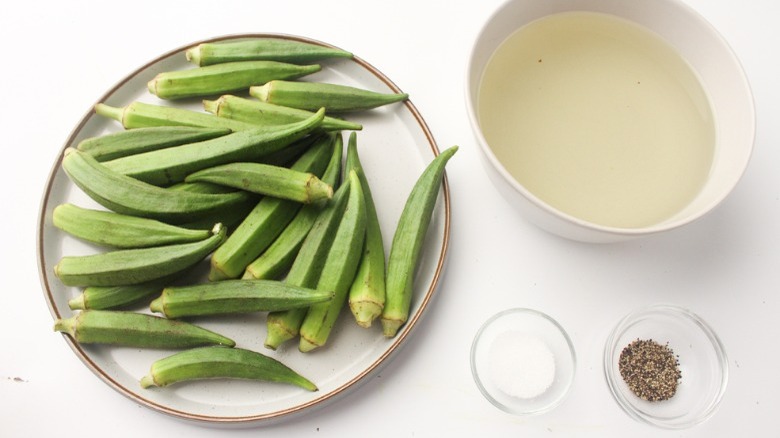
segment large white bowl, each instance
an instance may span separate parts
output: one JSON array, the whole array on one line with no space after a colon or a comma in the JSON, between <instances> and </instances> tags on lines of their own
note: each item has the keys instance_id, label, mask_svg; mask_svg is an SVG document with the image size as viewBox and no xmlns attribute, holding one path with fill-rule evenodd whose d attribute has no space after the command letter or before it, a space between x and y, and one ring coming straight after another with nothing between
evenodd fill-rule
<instances>
[{"instance_id":1,"label":"large white bowl","mask_svg":"<svg viewBox=\"0 0 780 438\"><path fill-rule=\"evenodd\" d=\"M743 174L752 152L755 127L755 118L752 94L747 80L739 61L726 41L703 17L679 0L507 0L484 24L473 46L468 65L466 83L466 103L472 127L485 159L485 167L495 185L509 203L517 207L525 218L548 231L575 240L590 242L613 242L652 234L679 227L698 219L712 210L731 192ZM699 77L703 88L709 97L715 121L716 137L715 153L710 174L698 196L685 208L674 216L660 223L640 228L619 228L590 223L557 210L538 198L511 176L493 152L481 131L477 108L479 88L484 69L491 56L506 38L522 26L545 16L566 11L587 11L611 14L634 22L658 34L676 49L690 65Z\"/></svg>"}]
</instances>

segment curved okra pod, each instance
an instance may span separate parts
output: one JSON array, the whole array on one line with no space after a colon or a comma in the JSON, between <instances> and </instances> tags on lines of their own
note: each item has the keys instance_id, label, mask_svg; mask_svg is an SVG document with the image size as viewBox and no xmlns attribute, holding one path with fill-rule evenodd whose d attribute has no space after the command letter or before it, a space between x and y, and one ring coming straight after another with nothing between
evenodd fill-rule
<instances>
[{"instance_id":1,"label":"curved okra pod","mask_svg":"<svg viewBox=\"0 0 780 438\"><path fill-rule=\"evenodd\" d=\"M318 290L294 286L276 280L251 280L235 279L184 286L166 287L158 298L151 302L150 309L154 312L161 313L168 318L177 318L195 316L229 314L284 310L309 306L314 304L326 302L333 298L333 292L322 289Z\"/></svg>"},{"instance_id":2,"label":"curved okra pod","mask_svg":"<svg viewBox=\"0 0 780 438\"><path fill-rule=\"evenodd\" d=\"M308 119L290 124L267 127L256 127L250 130L239 131L210 140L182 145L134 155L105 162L106 167L116 172L156 185L167 185L183 181L187 175L206 168L238 161L256 161L269 154L276 152L301 139L319 126L324 116L324 111L320 110Z\"/></svg>"},{"instance_id":3,"label":"curved okra pod","mask_svg":"<svg viewBox=\"0 0 780 438\"><path fill-rule=\"evenodd\" d=\"M230 347L235 346L235 341L219 334L190 323L172 320L147 314L124 311L94 310L84 310L69 318L56 320L54 327L55 331L66 333L79 343L93 343L119 345L146 348L187 348L206 345L222 345Z\"/></svg>"},{"instance_id":4,"label":"curved okra pod","mask_svg":"<svg viewBox=\"0 0 780 438\"><path fill-rule=\"evenodd\" d=\"M85 139L78 143L76 148L89 154L98 161L101 162L139 153L190 143L202 141L228 134L231 130L224 128L209 128L185 126L156 126L124 130Z\"/></svg>"},{"instance_id":5,"label":"curved okra pod","mask_svg":"<svg viewBox=\"0 0 780 438\"><path fill-rule=\"evenodd\" d=\"M327 302L312 305L308 310L299 331L300 337L299 348L303 353L324 346L346 301L350 286L353 282L361 258L366 230L366 203L359 178L353 169L349 174L349 182L351 187L347 204L334 237L333 243L328 253L316 288L320 290L330 290L334 291L333 299Z\"/></svg>"},{"instance_id":6,"label":"curved okra pod","mask_svg":"<svg viewBox=\"0 0 780 438\"><path fill-rule=\"evenodd\" d=\"M184 126L223 129L228 129L232 131L237 131L256 128L257 125L220 117L206 113L178 107L152 104L139 101L135 101L123 107L113 107L103 103L95 104L95 111L98 115L116 120L121 123L123 127L129 130L147 127L172 126Z\"/></svg>"},{"instance_id":7,"label":"curved okra pod","mask_svg":"<svg viewBox=\"0 0 780 438\"><path fill-rule=\"evenodd\" d=\"M249 91L250 95L262 101L278 105L312 111L324 107L328 113L368 110L408 99L408 93L381 93L369 90L344 85L328 83L295 81L273 80L263 85L250 87Z\"/></svg>"},{"instance_id":8,"label":"curved okra pod","mask_svg":"<svg viewBox=\"0 0 780 438\"><path fill-rule=\"evenodd\" d=\"M336 192L331 200L321 211L303 243L286 278L285 282L304 287L316 287L329 250L333 242L336 231L347 204L350 190L350 182L348 179ZM298 335L300 327L308 309L292 309L285 311L269 313L266 321L267 333L264 345L268 348L275 350L280 345Z\"/></svg>"},{"instance_id":9,"label":"curved okra pod","mask_svg":"<svg viewBox=\"0 0 780 438\"><path fill-rule=\"evenodd\" d=\"M63 256L54 267L54 274L67 286L117 286L143 283L175 274L198 263L217 248L226 239L226 230L221 224L217 224L212 231L213 235L201 241L190 243L168 245L149 248L125 249L81 256Z\"/></svg>"},{"instance_id":10,"label":"curved okra pod","mask_svg":"<svg viewBox=\"0 0 780 438\"><path fill-rule=\"evenodd\" d=\"M62 159L62 167L73 182L91 198L106 208L117 213L169 221L193 220L221 210L235 206L246 200L250 195L244 192L213 194L190 193L185 191L174 191L148 184L131 177L117 173L85 153L72 148L67 148Z\"/></svg>"},{"instance_id":11,"label":"curved okra pod","mask_svg":"<svg viewBox=\"0 0 780 438\"><path fill-rule=\"evenodd\" d=\"M207 230L193 230L172 225L152 219L128 215L107 211L82 208L73 204L68 203L57 206L53 211L52 219L53 225L69 234L84 240L103 246L118 248L138 248L199 241L208 238L212 233Z\"/></svg>"},{"instance_id":12,"label":"curved okra pod","mask_svg":"<svg viewBox=\"0 0 780 438\"><path fill-rule=\"evenodd\" d=\"M333 58L352 58L352 53L339 49L301 41L273 38L253 38L231 41L202 43L188 49L185 53L186 59L196 65L201 66L239 61L258 60L267 60L294 63L304 63Z\"/></svg>"},{"instance_id":13,"label":"curved okra pod","mask_svg":"<svg viewBox=\"0 0 780 438\"><path fill-rule=\"evenodd\" d=\"M243 278L248 279L278 279L289 270L305 239L312 227L323 206L318 203L303 206L282 232L260 256L247 266ZM330 161L321 180L336 190L340 181L343 152L343 140L340 134L336 134L334 146Z\"/></svg>"},{"instance_id":14,"label":"curved okra pod","mask_svg":"<svg viewBox=\"0 0 780 438\"><path fill-rule=\"evenodd\" d=\"M249 162L236 162L208 168L192 173L185 178L185 182L210 182L216 184L244 190L257 194L308 204L332 197L333 191L332 187L322 181L314 174L280 166Z\"/></svg>"},{"instance_id":15,"label":"curved okra pod","mask_svg":"<svg viewBox=\"0 0 780 438\"><path fill-rule=\"evenodd\" d=\"M153 386L162 387L184 381L208 379L243 379L276 382L290 384L298 386L309 391L317 391L316 385L279 361L254 351L237 348L213 347L201 347L180 352L157 361L152 364L149 374L143 377L140 382L142 388L148 388Z\"/></svg>"},{"instance_id":16,"label":"curved okra pod","mask_svg":"<svg viewBox=\"0 0 780 438\"><path fill-rule=\"evenodd\" d=\"M163 99L177 99L191 97L212 95L244 89L254 85L263 84L271 80L280 79L294 79L314 73L321 70L321 66L316 64L304 66L274 61L238 61L180 70L168 71L160 73L147 83L147 88L151 93Z\"/></svg>"},{"instance_id":17,"label":"curved okra pod","mask_svg":"<svg viewBox=\"0 0 780 438\"><path fill-rule=\"evenodd\" d=\"M363 327L370 327L374 319L381 315L385 300L385 286L386 264L383 238L374 201L357 149L357 135L353 131L349 138L347 151L346 168L355 171L359 178L365 199L366 219L366 237L360 264L349 292L349 307L357 323Z\"/></svg>"},{"instance_id":18,"label":"curved okra pod","mask_svg":"<svg viewBox=\"0 0 780 438\"><path fill-rule=\"evenodd\" d=\"M209 280L221 280L240 277L250 263L272 243L292 219L301 207L302 203L270 197L264 197L254 207L222 246L211 256L211 267L209 275ZM291 168L298 171L321 174L325 167L332 148L332 137L326 136L318 141L295 162Z\"/></svg>"},{"instance_id":19,"label":"curved okra pod","mask_svg":"<svg viewBox=\"0 0 780 438\"><path fill-rule=\"evenodd\" d=\"M269 103L254 99L249 99L232 95L224 95L215 100L204 100L203 104L206 111L220 117L261 125L273 125L290 123L308 118L313 114L309 111ZM326 131L353 130L362 130L362 125L342 119L326 116L323 120L321 128Z\"/></svg>"},{"instance_id":20,"label":"curved okra pod","mask_svg":"<svg viewBox=\"0 0 780 438\"><path fill-rule=\"evenodd\" d=\"M386 337L393 337L408 318L412 296L414 275L435 204L440 190L446 164L457 150L457 145L445 150L432 160L417 180L407 200L398 222L392 243L388 260L386 283L386 301L381 317L383 332Z\"/></svg>"}]
</instances>

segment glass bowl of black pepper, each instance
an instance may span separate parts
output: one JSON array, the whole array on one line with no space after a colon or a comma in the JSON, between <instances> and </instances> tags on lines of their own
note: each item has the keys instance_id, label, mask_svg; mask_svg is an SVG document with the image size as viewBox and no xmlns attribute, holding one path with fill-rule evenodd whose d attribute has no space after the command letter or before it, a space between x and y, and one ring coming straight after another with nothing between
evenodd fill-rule
<instances>
[{"instance_id":1,"label":"glass bowl of black pepper","mask_svg":"<svg viewBox=\"0 0 780 438\"><path fill-rule=\"evenodd\" d=\"M700 317L689 310L678 306L666 304L656 304L630 313L619 322L607 339L604 357L605 375L610 391L621 408L636 420L667 429L684 429L703 422L715 413L727 386L728 374L727 356L720 340L710 326Z\"/></svg>"}]
</instances>

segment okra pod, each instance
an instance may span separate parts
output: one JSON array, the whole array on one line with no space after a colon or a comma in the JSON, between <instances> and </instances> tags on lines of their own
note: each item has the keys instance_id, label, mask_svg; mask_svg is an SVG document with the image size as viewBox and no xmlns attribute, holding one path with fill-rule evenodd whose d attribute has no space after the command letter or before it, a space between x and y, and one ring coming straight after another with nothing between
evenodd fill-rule
<instances>
[{"instance_id":1,"label":"okra pod","mask_svg":"<svg viewBox=\"0 0 780 438\"><path fill-rule=\"evenodd\" d=\"M166 221L176 221L193 220L238 205L251 196L245 192L239 192L219 194L204 194L170 190L145 183L134 178L115 172L102 163L98 162L85 153L72 148L67 148L62 159L62 167L73 182L89 196L104 207L117 213L150 218Z\"/></svg>"},{"instance_id":2,"label":"okra pod","mask_svg":"<svg viewBox=\"0 0 780 438\"><path fill-rule=\"evenodd\" d=\"M363 327L370 327L374 319L381 315L385 300L385 286L386 264L383 238L374 201L365 172L361 163L357 147L357 134L353 131L349 137L347 150L346 169L355 171L359 178L365 200L366 220L366 236L360 264L349 292L349 307L357 323Z\"/></svg>"},{"instance_id":3,"label":"okra pod","mask_svg":"<svg viewBox=\"0 0 780 438\"><path fill-rule=\"evenodd\" d=\"M408 99L408 93L381 93L369 90L344 85L328 83L296 81L273 80L262 85L250 87L249 91L250 95L262 101L278 105L312 111L324 107L328 113L349 112L367 110Z\"/></svg>"},{"instance_id":4,"label":"okra pod","mask_svg":"<svg viewBox=\"0 0 780 438\"><path fill-rule=\"evenodd\" d=\"M59 205L54 209L52 218L54 226L77 238L103 246L115 248L140 248L179 243L194 242L208 238L212 233L207 230L192 230L165 223L152 219L128 215L107 211L83 208L69 203Z\"/></svg>"},{"instance_id":5,"label":"okra pod","mask_svg":"<svg viewBox=\"0 0 780 438\"><path fill-rule=\"evenodd\" d=\"M183 181L187 175L206 168L238 161L256 161L269 154L280 150L305 136L320 125L325 113L321 110L308 119L290 124L270 127L256 127L250 130L239 131L210 140L167 148L126 157L106 162L105 165L113 171L156 185L166 185Z\"/></svg>"},{"instance_id":6,"label":"okra pod","mask_svg":"<svg viewBox=\"0 0 780 438\"><path fill-rule=\"evenodd\" d=\"M350 183L348 179L336 192L331 200L321 211L301 247L286 278L287 283L304 287L315 287L325 263L326 256L333 242L334 236L346 206L350 190ZM268 348L275 350L279 345L297 336L306 313L307 309L292 309L287 311L271 312L267 315L267 333L264 345Z\"/></svg>"},{"instance_id":7,"label":"okra pod","mask_svg":"<svg viewBox=\"0 0 780 438\"><path fill-rule=\"evenodd\" d=\"M178 107L152 104L139 101L135 101L123 107L113 107L103 103L98 103L95 107L96 114L118 121L125 128L129 130L147 127L172 126L184 126L223 129L234 131L256 128L257 125L220 117L211 114Z\"/></svg>"},{"instance_id":8,"label":"okra pod","mask_svg":"<svg viewBox=\"0 0 780 438\"><path fill-rule=\"evenodd\" d=\"M238 379L268 381L295 385L309 391L317 391L317 386L292 369L275 359L250 350L238 348L214 347L199 347L177 353L154 362L151 367L149 374L143 377L140 382L142 388L148 388L153 386L162 387L184 381L208 379Z\"/></svg>"},{"instance_id":9,"label":"okra pod","mask_svg":"<svg viewBox=\"0 0 780 438\"><path fill-rule=\"evenodd\" d=\"M283 230L301 207L302 203L270 197L263 197L255 206L222 246L212 255L209 279L214 280L221 280L240 277L248 265L264 251ZM309 172L319 175L324 171L332 146L332 137L323 137L299 158L291 168L296 171Z\"/></svg>"},{"instance_id":10,"label":"okra pod","mask_svg":"<svg viewBox=\"0 0 780 438\"><path fill-rule=\"evenodd\" d=\"M383 332L386 337L394 337L399 329L408 319L412 298L414 278L425 236L431 220L434 207L442 184L446 164L459 148L454 146L443 151L431 161L415 183L408 197L398 222L391 246L387 267L386 288L386 300L381 317Z\"/></svg>"},{"instance_id":11,"label":"okra pod","mask_svg":"<svg viewBox=\"0 0 780 438\"><path fill-rule=\"evenodd\" d=\"M335 234L334 239L321 272L316 289L334 291L334 297L329 301L310 306L302 323L300 330L299 351L306 352L324 346L345 303L350 286L353 282L361 258L366 230L366 208L364 196L359 178L353 169L349 174L350 192L346 207Z\"/></svg>"},{"instance_id":12,"label":"okra pod","mask_svg":"<svg viewBox=\"0 0 780 438\"><path fill-rule=\"evenodd\" d=\"M299 287L274 280L251 280L236 279L184 286L166 287L158 298L151 302L150 311L161 313L168 318L176 318L196 316L245 313L253 312L276 311L304 307L329 301L334 295L332 291Z\"/></svg>"},{"instance_id":13,"label":"okra pod","mask_svg":"<svg viewBox=\"0 0 780 438\"><path fill-rule=\"evenodd\" d=\"M100 162L106 161L130 155L179 145L207 140L229 134L231 130L224 128L209 128L185 126L156 126L124 130L85 139L78 143L77 149L87 153Z\"/></svg>"},{"instance_id":14,"label":"okra pod","mask_svg":"<svg viewBox=\"0 0 780 438\"><path fill-rule=\"evenodd\" d=\"M54 274L67 286L116 286L142 283L172 275L196 264L216 249L226 239L226 230L221 224L217 224L212 231L214 235L199 242L167 245L149 248L125 249L80 256L63 256L54 267Z\"/></svg>"},{"instance_id":15,"label":"okra pod","mask_svg":"<svg viewBox=\"0 0 780 438\"><path fill-rule=\"evenodd\" d=\"M267 60L291 63L307 63L332 58L352 58L352 53L339 49L301 41L273 38L253 38L241 40L202 43L188 49L185 53L186 59L196 65L201 66L239 61L260 60Z\"/></svg>"},{"instance_id":16,"label":"okra pod","mask_svg":"<svg viewBox=\"0 0 780 438\"><path fill-rule=\"evenodd\" d=\"M245 200L235 205L228 209L224 209L217 211L205 216L199 217L189 221L178 223L177 226L188 229L201 230L209 230L216 223L222 223L227 229L229 236L235 229L245 218L258 202L257 196L248 196ZM233 188L204 182L196 182L190 183L183 182L172 185L166 189L170 190L181 190L193 193L214 194L239 192L244 193Z\"/></svg>"},{"instance_id":17,"label":"okra pod","mask_svg":"<svg viewBox=\"0 0 780 438\"><path fill-rule=\"evenodd\" d=\"M275 125L295 122L310 117L312 113L308 111L269 103L254 99L249 99L232 95L224 95L215 100L204 100L203 104L206 111L220 117L236 120L243 122L261 125ZM337 118L325 116L320 129L327 131L354 130L362 130L362 125L360 124Z\"/></svg>"},{"instance_id":18,"label":"okra pod","mask_svg":"<svg viewBox=\"0 0 780 438\"><path fill-rule=\"evenodd\" d=\"M289 270L304 241L323 206L320 202L303 206L296 215L269 247L256 259L247 266L243 278L248 279L278 279ZM341 135L337 133L330 161L321 180L337 189L340 181L343 152L343 141Z\"/></svg>"},{"instance_id":19,"label":"okra pod","mask_svg":"<svg viewBox=\"0 0 780 438\"><path fill-rule=\"evenodd\" d=\"M125 308L134 305L138 304L148 299L150 302L153 297L159 296L163 289L171 280L167 276L166 278L138 284L118 286L92 286L86 287L80 295L68 301L69 308L73 310L87 309L102 310L109 310Z\"/></svg>"},{"instance_id":20,"label":"okra pod","mask_svg":"<svg viewBox=\"0 0 780 438\"><path fill-rule=\"evenodd\" d=\"M125 311L93 310L84 310L71 317L57 320L54 327L55 331L66 333L79 343L86 344L105 344L147 348L188 348L207 345L220 345L231 347L235 345L235 341L219 334L190 323L172 320L147 314Z\"/></svg>"},{"instance_id":21,"label":"okra pod","mask_svg":"<svg viewBox=\"0 0 780 438\"><path fill-rule=\"evenodd\" d=\"M325 199L331 199L333 192L332 187L322 181L315 175L309 172L303 172L279 166L248 162L236 162L208 168L192 173L185 178L185 182L209 182L251 192L257 194L308 204Z\"/></svg>"},{"instance_id":22,"label":"okra pod","mask_svg":"<svg viewBox=\"0 0 780 438\"><path fill-rule=\"evenodd\" d=\"M254 85L259 85L275 79L296 79L316 72L321 70L321 66L316 64L305 66L281 62L259 60L261 61L237 61L187 69L161 72L146 84L149 92L163 99L178 99L192 97L212 95L245 89Z\"/></svg>"}]
</instances>

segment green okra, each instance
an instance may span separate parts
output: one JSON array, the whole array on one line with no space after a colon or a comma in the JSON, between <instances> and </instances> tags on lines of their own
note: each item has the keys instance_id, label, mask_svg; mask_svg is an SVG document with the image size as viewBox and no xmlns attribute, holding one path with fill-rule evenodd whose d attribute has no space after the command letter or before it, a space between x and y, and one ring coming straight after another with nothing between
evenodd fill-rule
<instances>
[{"instance_id":1,"label":"green okra","mask_svg":"<svg viewBox=\"0 0 780 438\"><path fill-rule=\"evenodd\" d=\"M228 62L258 60L266 60L293 63L305 63L318 61L323 59L338 58L353 58L352 53L337 48L295 40L275 38L251 38L231 41L223 41L202 43L188 49L185 53L186 59L195 65L202 66Z\"/></svg>"},{"instance_id":2,"label":"green okra","mask_svg":"<svg viewBox=\"0 0 780 438\"><path fill-rule=\"evenodd\" d=\"M176 221L193 220L238 205L250 197L249 193L241 192L218 194L204 194L170 190L152 185L114 171L85 153L72 148L67 148L62 159L62 167L73 182L89 196L102 206L117 213L156 219L166 221Z\"/></svg>"},{"instance_id":3,"label":"green okra","mask_svg":"<svg viewBox=\"0 0 780 438\"><path fill-rule=\"evenodd\" d=\"M201 241L191 243L175 244L147 248L125 249L80 256L63 256L54 267L54 274L67 286L117 286L143 283L172 275L196 264L214 251L226 239L226 231L222 224L217 224L212 231L213 235Z\"/></svg>"},{"instance_id":4,"label":"green okra","mask_svg":"<svg viewBox=\"0 0 780 438\"><path fill-rule=\"evenodd\" d=\"M408 318L412 299L414 276L423 244L445 173L445 167L450 158L456 153L458 146L452 146L442 152L431 161L415 183L408 197L398 222L391 246L387 265L386 288L386 300L381 317L383 332L386 337L394 337Z\"/></svg>"},{"instance_id":5,"label":"green okra","mask_svg":"<svg viewBox=\"0 0 780 438\"><path fill-rule=\"evenodd\" d=\"M73 204L67 203L57 206L53 211L52 219L54 226L78 238L103 246L115 248L138 248L199 241L207 238L212 234L207 230L193 230L172 225L152 219L128 215L107 211L83 208Z\"/></svg>"},{"instance_id":6,"label":"green okra","mask_svg":"<svg viewBox=\"0 0 780 438\"><path fill-rule=\"evenodd\" d=\"M295 371L278 360L254 351L240 348L212 347L199 347L180 352L156 361L152 364L149 374L143 377L140 382L141 386L145 388L156 386L163 387L180 382L207 379L238 379L268 381L295 385L309 391L317 391L316 385Z\"/></svg>"},{"instance_id":7,"label":"green okra","mask_svg":"<svg viewBox=\"0 0 780 438\"><path fill-rule=\"evenodd\" d=\"M301 203L272 197L264 197L255 206L238 226L227 240L211 257L210 280L221 280L240 277L244 272L247 266L269 246L293 218L302 205ZM325 168L332 149L333 141L331 135L320 139L291 166L293 170L321 175Z\"/></svg>"},{"instance_id":8,"label":"green okra","mask_svg":"<svg viewBox=\"0 0 780 438\"><path fill-rule=\"evenodd\" d=\"M173 126L180 126L225 129L237 131L256 128L258 125L216 116L211 114L173 106L159 105L139 101L135 101L123 107L113 107L101 102L94 106L96 114L118 121L125 128L130 130L148 127Z\"/></svg>"},{"instance_id":9,"label":"green okra","mask_svg":"<svg viewBox=\"0 0 780 438\"><path fill-rule=\"evenodd\" d=\"M308 65L299 65L274 61L258 60L260 61L236 61L187 69L162 72L155 76L147 85L149 92L163 99L178 99L192 97L212 95L246 89L251 86L263 84L269 81L279 79L296 79L320 71L322 67L318 64Z\"/></svg>"},{"instance_id":10,"label":"green okra","mask_svg":"<svg viewBox=\"0 0 780 438\"><path fill-rule=\"evenodd\" d=\"M267 155L280 150L305 136L320 125L325 112L321 110L308 119L290 124L270 127L256 127L250 130L239 131L210 140L167 148L112 160L105 163L108 168L116 172L156 185L167 185L183 181L187 175L206 168L238 161L256 161Z\"/></svg>"},{"instance_id":11,"label":"green okra","mask_svg":"<svg viewBox=\"0 0 780 438\"><path fill-rule=\"evenodd\" d=\"M312 111L324 107L328 113L349 112L367 110L408 99L408 93L381 93L369 90L338 84L314 82L274 80L261 85L250 87L249 91L250 95L262 101L278 105Z\"/></svg>"},{"instance_id":12,"label":"green okra","mask_svg":"<svg viewBox=\"0 0 780 438\"><path fill-rule=\"evenodd\" d=\"M316 289L334 291L334 296L330 301L316 304L309 307L299 331L300 336L299 351L306 352L324 346L328 339L335 323L346 301L350 286L353 282L361 258L366 231L366 204L360 181L355 170L350 170L349 175L350 192L345 210L342 216L317 284Z\"/></svg>"},{"instance_id":13,"label":"green okra","mask_svg":"<svg viewBox=\"0 0 780 438\"><path fill-rule=\"evenodd\" d=\"M309 172L303 172L284 167L250 162L235 162L208 168L192 173L185 178L185 182L209 182L251 192L257 194L308 204L332 197L333 191L332 187L322 181L315 175Z\"/></svg>"},{"instance_id":14,"label":"green okra","mask_svg":"<svg viewBox=\"0 0 780 438\"><path fill-rule=\"evenodd\" d=\"M126 308L130 306L138 304L146 300L150 301L154 297L159 296L163 289L170 282L169 277L151 281L139 284L116 286L92 286L86 287L80 295L68 301L69 308L73 310L84 310L88 309L101 310L109 310Z\"/></svg>"},{"instance_id":15,"label":"green okra","mask_svg":"<svg viewBox=\"0 0 780 438\"><path fill-rule=\"evenodd\" d=\"M385 303L385 286L386 264L383 238L376 208L366 175L360 160L357 145L357 134L353 131L349 137L347 150L346 169L354 170L359 177L365 201L366 217L366 236L360 264L349 292L349 307L357 323L363 327L370 327L374 319L380 316Z\"/></svg>"},{"instance_id":16,"label":"green okra","mask_svg":"<svg viewBox=\"0 0 780 438\"><path fill-rule=\"evenodd\" d=\"M316 287L329 250L333 242L336 231L347 204L350 190L350 182L348 179L336 192L331 200L321 211L303 243L285 280L287 283L304 287ZM264 344L266 348L276 349L283 343L297 336L306 313L308 309L292 309L286 311L270 312L266 319L267 332Z\"/></svg>"},{"instance_id":17,"label":"green okra","mask_svg":"<svg viewBox=\"0 0 780 438\"><path fill-rule=\"evenodd\" d=\"M79 343L88 344L107 344L146 348L188 348L207 345L220 345L230 347L235 346L235 341L219 334L187 322L171 320L147 314L125 311L97 310L84 310L71 317L57 320L54 327L55 331L66 333Z\"/></svg>"},{"instance_id":18,"label":"green okra","mask_svg":"<svg viewBox=\"0 0 780 438\"><path fill-rule=\"evenodd\" d=\"M245 313L253 312L276 311L304 307L329 301L335 295L332 291L299 287L274 280L253 280L235 279L193 285L166 287L158 298L151 302L150 311L161 313L168 318L176 318L196 316Z\"/></svg>"},{"instance_id":19,"label":"green okra","mask_svg":"<svg viewBox=\"0 0 780 438\"><path fill-rule=\"evenodd\" d=\"M243 278L248 279L278 279L289 270L304 241L322 208L322 202L303 206L296 215L269 247L256 259L247 266ZM340 181L343 152L343 140L340 134L336 134L334 146L330 161L321 180L337 189Z\"/></svg>"},{"instance_id":20,"label":"green okra","mask_svg":"<svg viewBox=\"0 0 780 438\"><path fill-rule=\"evenodd\" d=\"M177 226L188 229L199 230L208 230L212 228L214 223L222 223L227 229L229 236L235 229L245 218L258 202L257 196L248 196L244 201L230 207L232 208L219 210L205 216L199 217L189 221L177 223ZM233 188L204 182L194 182L190 183L182 182L173 185L167 188L169 190L180 190L194 193L213 194L242 192Z\"/></svg>"},{"instance_id":21,"label":"green okra","mask_svg":"<svg viewBox=\"0 0 780 438\"><path fill-rule=\"evenodd\" d=\"M78 143L77 149L87 153L100 162L106 161L130 155L179 145L207 140L229 134L231 130L224 128L209 128L185 126L155 126L119 131L94 137L86 138Z\"/></svg>"},{"instance_id":22,"label":"green okra","mask_svg":"<svg viewBox=\"0 0 780 438\"><path fill-rule=\"evenodd\" d=\"M260 100L250 99L232 95L224 95L215 100L204 100L203 104L206 111L217 116L243 122L261 125L273 125L290 123L310 117L312 113L305 110L268 103ZM326 116L323 120L321 128L326 131L355 130L362 130L362 125L342 119Z\"/></svg>"}]
</instances>

